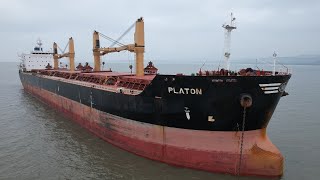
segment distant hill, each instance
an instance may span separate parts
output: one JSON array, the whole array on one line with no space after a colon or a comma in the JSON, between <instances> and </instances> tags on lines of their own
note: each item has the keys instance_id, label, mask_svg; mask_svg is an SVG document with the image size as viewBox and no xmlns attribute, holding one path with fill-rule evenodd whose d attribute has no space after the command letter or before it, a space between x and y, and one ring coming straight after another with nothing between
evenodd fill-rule
<instances>
[{"instance_id":1,"label":"distant hill","mask_svg":"<svg viewBox=\"0 0 320 180\"><path fill-rule=\"evenodd\" d=\"M286 57L277 57L277 62L278 62L285 65L320 65L320 55L298 55L300 56ZM219 64L219 63L223 64L223 60L214 59L202 60L196 59L198 60L192 59L177 60L159 59L153 59L152 61L157 64L176 64L187 63L198 64L202 64L206 62L206 64ZM254 64L256 63L256 59L250 58L245 58L237 59L236 57L232 57L231 59L231 63L234 64ZM265 57L263 58L257 58L257 62L258 64L262 64L266 62L270 64L273 64L273 57ZM107 61L107 63L122 63L127 64L128 62L129 61L125 61L113 60L112 59ZM18 59L9 60L0 58L0 62L19 62ZM145 59L145 63L151 60L149 59ZM91 65L93 62L88 61Z\"/></svg>"},{"instance_id":2,"label":"distant hill","mask_svg":"<svg viewBox=\"0 0 320 180\"><path fill-rule=\"evenodd\" d=\"M320 55L298 55L300 56L286 57L277 57L277 62L280 62L281 64L292 65L320 65ZM234 60L234 63L247 63L252 64L256 62L256 59L240 59L238 60ZM258 58L258 62L259 64L262 63L267 62L271 64L273 63L273 57L267 57L265 58Z\"/></svg>"},{"instance_id":3,"label":"distant hill","mask_svg":"<svg viewBox=\"0 0 320 180\"><path fill-rule=\"evenodd\" d=\"M277 60L284 64L302 65L320 65L320 55L299 55L301 56L291 57L281 57L277 58Z\"/></svg>"}]
</instances>

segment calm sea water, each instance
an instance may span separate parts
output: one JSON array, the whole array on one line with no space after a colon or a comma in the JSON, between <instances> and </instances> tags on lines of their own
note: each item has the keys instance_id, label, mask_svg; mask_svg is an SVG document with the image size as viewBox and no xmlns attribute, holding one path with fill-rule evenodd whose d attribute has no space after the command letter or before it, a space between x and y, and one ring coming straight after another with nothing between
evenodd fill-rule
<instances>
[{"instance_id":1,"label":"calm sea water","mask_svg":"<svg viewBox=\"0 0 320 180\"><path fill-rule=\"evenodd\" d=\"M244 179L253 180L262 178L250 177L237 177L226 175L216 174L172 166L142 158L112 146L88 132L77 124L66 118L61 114L24 91L18 77L17 63L0 63L0 179L134 179L138 180L155 179L188 179L192 180L207 179L220 179L227 180ZM290 180L295 179L319 179L320 175L320 123L319 119L320 103L320 82L319 78L320 66L292 66L293 75L287 87L290 95L282 98L268 127L268 135L285 156L285 171L282 179ZM179 69L187 74L198 70L199 65L187 64L183 65L179 64L173 65L162 64L157 66L164 72L170 72ZM114 69L127 70L127 64L113 64Z\"/></svg>"}]
</instances>

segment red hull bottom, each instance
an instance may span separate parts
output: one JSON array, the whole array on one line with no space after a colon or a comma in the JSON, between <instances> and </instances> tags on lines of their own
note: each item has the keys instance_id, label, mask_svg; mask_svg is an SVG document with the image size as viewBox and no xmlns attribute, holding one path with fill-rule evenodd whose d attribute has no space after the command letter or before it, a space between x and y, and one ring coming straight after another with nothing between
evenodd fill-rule
<instances>
[{"instance_id":1,"label":"red hull bottom","mask_svg":"<svg viewBox=\"0 0 320 180\"><path fill-rule=\"evenodd\" d=\"M116 116L91 108L80 103L60 96L45 90L37 88L27 84L23 84L25 90L35 95L47 103L61 111L71 118L71 119L101 138L108 142L128 151L147 158L167 163L173 165L214 172L238 175L240 155L240 143L241 132L208 131L192 130L167 127L134 121ZM272 143L269 139L266 133L266 128L261 130L245 131L243 149L242 161L240 171L240 175L247 175L271 177L280 177L283 173L283 157L278 149Z\"/></svg>"}]
</instances>

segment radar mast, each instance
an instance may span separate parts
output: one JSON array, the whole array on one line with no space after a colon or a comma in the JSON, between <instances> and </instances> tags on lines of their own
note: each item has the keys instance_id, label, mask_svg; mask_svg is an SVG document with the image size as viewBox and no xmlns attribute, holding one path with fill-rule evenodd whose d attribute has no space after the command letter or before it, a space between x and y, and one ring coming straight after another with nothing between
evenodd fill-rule
<instances>
[{"instance_id":1,"label":"radar mast","mask_svg":"<svg viewBox=\"0 0 320 180\"><path fill-rule=\"evenodd\" d=\"M275 51L274 50L273 57L273 76L275 76L276 68L276 59L277 55Z\"/></svg>"},{"instance_id":2,"label":"radar mast","mask_svg":"<svg viewBox=\"0 0 320 180\"><path fill-rule=\"evenodd\" d=\"M236 18L234 16L233 18L233 13L231 13L231 15L230 24L224 24L221 26L225 29L225 33L224 48L225 65L225 69L228 70L229 70L230 66L229 60L230 56L230 52L231 38L231 34L232 30L236 29L235 22Z\"/></svg>"},{"instance_id":3,"label":"radar mast","mask_svg":"<svg viewBox=\"0 0 320 180\"><path fill-rule=\"evenodd\" d=\"M41 39L39 38L38 37L37 44L40 52L41 50L42 52L42 46L43 44Z\"/></svg>"}]
</instances>

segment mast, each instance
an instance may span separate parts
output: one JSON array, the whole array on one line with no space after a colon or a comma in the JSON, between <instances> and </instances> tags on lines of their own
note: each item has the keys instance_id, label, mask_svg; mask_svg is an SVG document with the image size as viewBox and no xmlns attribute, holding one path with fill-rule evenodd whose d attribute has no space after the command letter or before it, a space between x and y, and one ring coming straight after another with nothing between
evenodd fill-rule
<instances>
[{"instance_id":1,"label":"mast","mask_svg":"<svg viewBox=\"0 0 320 180\"><path fill-rule=\"evenodd\" d=\"M275 73L276 69L275 71L276 67L276 57L277 55L275 51L273 54L273 76L275 76Z\"/></svg>"},{"instance_id":2,"label":"mast","mask_svg":"<svg viewBox=\"0 0 320 180\"><path fill-rule=\"evenodd\" d=\"M144 76L144 55L145 49L144 32L144 24L143 19L141 16L136 22L135 34L134 35L135 47L134 51L136 55L136 76Z\"/></svg>"},{"instance_id":3,"label":"mast","mask_svg":"<svg viewBox=\"0 0 320 180\"><path fill-rule=\"evenodd\" d=\"M100 71L101 69L100 64L101 60L100 56L100 52L99 47L100 49L99 33L96 31L94 31L93 36L93 47L94 63L94 71Z\"/></svg>"},{"instance_id":4,"label":"mast","mask_svg":"<svg viewBox=\"0 0 320 180\"><path fill-rule=\"evenodd\" d=\"M59 57L57 47L57 43L54 42L53 45L53 53L54 65L54 69L58 69L59 59Z\"/></svg>"},{"instance_id":5,"label":"mast","mask_svg":"<svg viewBox=\"0 0 320 180\"><path fill-rule=\"evenodd\" d=\"M40 38L37 40L37 44L38 46L40 51L44 51L42 49L42 44L43 44Z\"/></svg>"},{"instance_id":6,"label":"mast","mask_svg":"<svg viewBox=\"0 0 320 180\"><path fill-rule=\"evenodd\" d=\"M74 42L72 37L70 37L69 40L69 61L70 71L74 71L75 69L75 64L74 59L75 55L74 46Z\"/></svg>"},{"instance_id":7,"label":"mast","mask_svg":"<svg viewBox=\"0 0 320 180\"><path fill-rule=\"evenodd\" d=\"M225 30L225 34L224 47L225 66L225 69L228 70L229 70L230 66L229 59L231 54L230 53L231 38L231 34L232 30L236 29L235 22L236 18L233 17L233 13L231 13L231 15L230 24L225 24L222 26Z\"/></svg>"}]
</instances>

